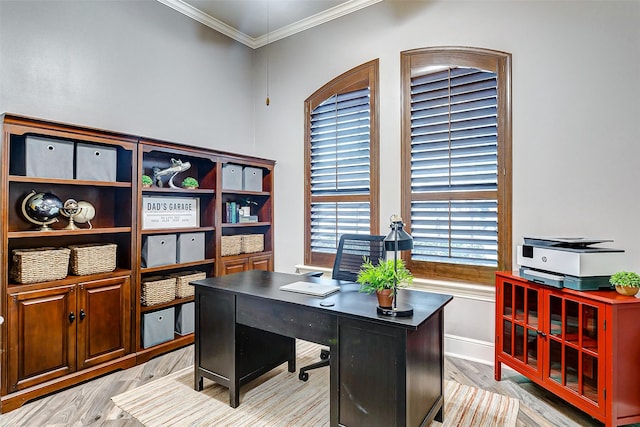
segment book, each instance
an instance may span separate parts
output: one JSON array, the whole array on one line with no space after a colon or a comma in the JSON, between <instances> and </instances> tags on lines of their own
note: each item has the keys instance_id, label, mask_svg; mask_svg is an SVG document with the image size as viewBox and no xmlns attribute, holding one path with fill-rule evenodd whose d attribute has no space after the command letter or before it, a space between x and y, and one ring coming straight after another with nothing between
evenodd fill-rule
<instances>
[{"instance_id":1,"label":"book","mask_svg":"<svg viewBox=\"0 0 640 427\"><path fill-rule=\"evenodd\" d=\"M236 223L238 222L237 217L237 210L236 203L234 202L226 202L225 204L226 222L231 224Z\"/></svg>"},{"instance_id":2,"label":"book","mask_svg":"<svg viewBox=\"0 0 640 427\"><path fill-rule=\"evenodd\" d=\"M237 206L236 202L230 202L231 220L230 222L234 224L237 223L238 223L238 213Z\"/></svg>"}]
</instances>

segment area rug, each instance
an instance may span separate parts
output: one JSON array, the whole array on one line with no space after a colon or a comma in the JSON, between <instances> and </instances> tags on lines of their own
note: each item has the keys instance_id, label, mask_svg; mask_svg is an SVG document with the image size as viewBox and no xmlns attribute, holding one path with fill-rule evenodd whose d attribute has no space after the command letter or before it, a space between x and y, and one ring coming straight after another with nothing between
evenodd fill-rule
<instances>
[{"instance_id":1,"label":"area rug","mask_svg":"<svg viewBox=\"0 0 640 427\"><path fill-rule=\"evenodd\" d=\"M147 427L182 426L278 427L329 426L329 380L328 369L311 371L308 382L299 381L296 373L289 373L284 364L241 388L239 408L233 409L228 405L229 397L228 389L205 379L205 389L199 393L193 389L193 367L186 368L111 398L115 404ZM445 426L515 426L519 407L519 400L447 380L445 390ZM297 349L297 365L302 366L317 360L319 353L319 346L298 340ZM437 421L431 427L442 426Z\"/></svg>"}]
</instances>

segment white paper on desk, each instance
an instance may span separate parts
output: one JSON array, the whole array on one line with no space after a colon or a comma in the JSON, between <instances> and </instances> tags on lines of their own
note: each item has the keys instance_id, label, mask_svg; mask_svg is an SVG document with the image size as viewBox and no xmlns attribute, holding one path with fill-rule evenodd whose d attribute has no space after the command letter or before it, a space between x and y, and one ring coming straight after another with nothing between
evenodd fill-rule
<instances>
[{"instance_id":1,"label":"white paper on desk","mask_svg":"<svg viewBox=\"0 0 640 427\"><path fill-rule=\"evenodd\" d=\"M300 293L307 294L315 296L323 297L331 294L338 291L341 287L329 284L299 281L285 285L279 287L280 290Z\"/></svg>"}]
</instances>

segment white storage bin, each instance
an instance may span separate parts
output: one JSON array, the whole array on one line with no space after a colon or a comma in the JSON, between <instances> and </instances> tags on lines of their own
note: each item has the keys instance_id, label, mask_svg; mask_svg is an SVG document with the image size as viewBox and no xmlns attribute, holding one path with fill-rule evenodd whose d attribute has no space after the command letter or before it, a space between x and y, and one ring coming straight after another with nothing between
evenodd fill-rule
<instances>
[{"instance_id":1,"label":"white storage bin","mask_svg":"<svg viewBox=\"0 0 640 427\"><path fill-rule=\"evenodd\" d=\"M174 327L175 307L170 307L165 309L143 314L142 321L143 348L148 348L158 344L172 340L174 337Z\"/></svg>"},{"instance_id":2,"label":"white storage bin","mask_svg":"<svg viewBox=\"0 0 640 427\"><path fill-rule=\"evenodd\" d=\"M25 170L26 176L37 177L69 179L73 179L74 147L74 143L70 141L34 136L27 136L25 139Z\"/></svg>"},{"instance_id":3,"label":"white storage bin","mask_svg":"<svg viewBox=\"0 0 640 427\"><path fill-rule=\"evenodd\" d=\"M243 190L243 184L242 167L238 165L234 164L227 163L222 166L222 188L225 190Z\"/></svg>"},{"instance_id":4,"label":"white storage bin","mask_svg":"<svg viewBox=\"0 0 640 427\"><path fill-rule=\"evenodd\" d=\"M195 320L195 302L190 302L188 303L182 304L177 307L175 322L175 332L181 335L186 335L194 332Z\"/></svg>"},{"instance_id":5,"label":"white storage bin","mask_svg":"<svg viewBox=\"0 0 640 427\"><path fill-rule=\"evenodd\" d=\"M176 264L176 246L177 240L175 234L168 234L166 235L150 235L145 238L142 249L142 267L153 267L172 264Z\"/></svg>"},{"instance_id":6,"label":"white storage bin","mask_svg":"<svg viewBox=\"0 0 640 427\"><path fill-rule=\"evenodd\" d=\"M117 169L117 148L93 144L77 143L75 160L76 166L76 179L115 182Z\"/></svg>"},{"instance_id":7,"label":"white storage bin","mask_svg":"<svg viewBox=\"0 0 640 427\"><path fill-rule=\"evenodd\" d=\"M250 191L263 192L262 181L263 177L262 173L262 169L253 167L243 167L243 190Z\"/></svg>"},{"instance_id":8,"label":"white storage bin","mask_svg":"<svg viewBox=\"0 0 640 427\"><path fill-rule=\"evenodd\" d=\"M205 260L205 232L197 232L195 233L183 233L178 235L177 242L177 263L184 263Z\"/></svg>"}]
</instances>

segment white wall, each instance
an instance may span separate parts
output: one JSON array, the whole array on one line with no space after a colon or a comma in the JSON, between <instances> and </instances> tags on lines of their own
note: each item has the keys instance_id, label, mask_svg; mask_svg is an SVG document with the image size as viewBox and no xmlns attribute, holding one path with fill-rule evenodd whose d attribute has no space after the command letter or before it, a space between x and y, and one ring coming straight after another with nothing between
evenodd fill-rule
<instances>
[{"instance_id":1,"label":"white wall","mask_svg":"<svg viewBox=\"0 0 640 427\"><path fill-rule=\"evenodd\" d=\"M521 242L523 234L600 237L614 239L614 246L625 250L628 269L640 271L640 200L636 188L640 179L640 24L640 1L553 1L384 1L371 7L259 49L255 65L256 143L258 153L278 160L276 179L276 270L291 272L296 264L303 264L303 166L304 122L303 101L319 87L341 73L371 59L380 58L380 78L381 190L381 225L387 224L390 214L400 211L400 64L400 51L427 46L474 46L512 53L513 97L513 246ZM483 347L473 357L491 360L490 349L493 342L493 290L473 288L471 294L463 285L439 283L429 288L458 295L446 312L447 336L466 348ZM264 104L267 59L268 55L270 106ZM458 353L451 345L448 351Z\"/></svg>"},{"instance_id":2,"label":"white wall","mask_svg":"<svg viewBox=\"0 0 640 427\"><path fill-rule=\"evenodd\" d=\"M615 246L626 250L630 269L640 270L640 227L636 218L640 208L640 198L633 193L633 184L640 181L640 78L640 3L608 1L570 2L387 1L280 41L259 51L255 66L256 142L258 153L278 160L276 195L278 199L276 239L278 246L277 267L281 270L291 269L303 260L303 240L296 237L303 234L303 189L304 99L333 77L368 60L380 57L381 103L381 224L387 224L390 214L399 211L400 166L400 90L399 60L401 51L417 47L449 45L482 47L510 52L513 56L513 226L514 244L520 243L523 234L605 237L615 239ZM270 106L265 106L265 55L269 55Z\"/></svg>"},{"instance_id":3,"label":"white wall","mask_svg":"<svg viewBox=\"0 0 640 427\"><path fill-rule=\"evenodd\" d=\"M253 50L153 0L121 1L22 1L0 0L0 111L118 131L182 143L253 155Z\"/></svg>"},{"instance_id":4,"label":"white wall","mask_svg":"<svg viewBox=\"0 0 640 427\"><path fill-rule=\"evenodd\" d=\"M637 222L640 203L636 188L640 178L640 80L640 1L600 1L428 1L388 0L265 47L255 52L153 0L121 1L24 1L0 0L0 111L120 131L189 144L276 159L276 270L290 271L303 262L303 101L318 88L347 69L380 57L381 105L381 225L400 208L400 124L400 51L427 46L473 46L506 51L513 54L513 244L519 243L523 234L602 237L615 239L615 246L625 249L629 269L640 271L640 227ZM445 312L448 352L490 361L493 338L493 291L488 287L428 281L417 285L456 296ZM270 107L265 106L266 56L268 55Z\"/></svg>"}]
</instances>

